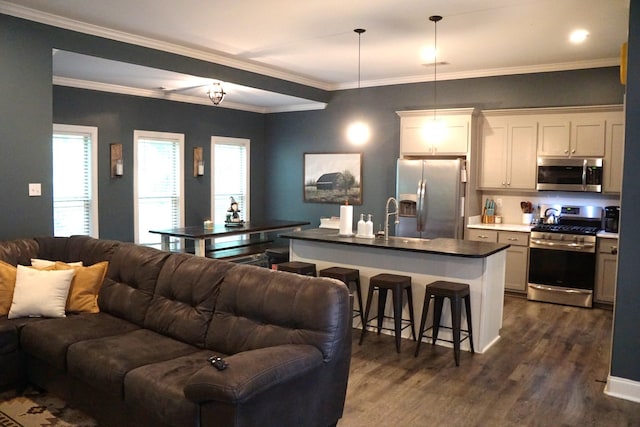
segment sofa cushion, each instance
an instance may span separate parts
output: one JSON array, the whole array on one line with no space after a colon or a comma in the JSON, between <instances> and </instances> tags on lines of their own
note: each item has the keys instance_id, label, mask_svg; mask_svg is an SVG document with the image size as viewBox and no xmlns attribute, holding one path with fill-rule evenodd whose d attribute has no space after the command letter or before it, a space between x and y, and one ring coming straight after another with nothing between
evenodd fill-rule
<instances>
[{"instance_id":1,"label":"sofa cushion","mask_svg":"<svg viewBox=\"0 0 640 427\"><path fill-rule=\"evenodd\" d=\"M140 246L133 244L121 244L111 259L105 280L99 294L98 303L101 310L130 321L142 326L155 289L156 283L163 263L170 254L148 247Z\"/></svg>"},{"instance_id":2,"label":"sofa cushion","mask_svg":"<svg viewBox=\"0 0 640 427\"><path fill-rule=\"evenodd\" d=\"M184 388L190 377L204 367L214 369L206 359L214 353L207 350L202 350L188 355L156 363L145 365L131 371L125 376L124 389L125 401L131 405L140 405L148 411L155 412L168 424L175 425L184 425L185 420L198 419L198 408L197 404L187 399L184 393ZM226 356L220 353L216 354Z\"/></svg>"},{"instance_id":3,"label":"sofa cushion","mask_svg":"<svg viewBox=\"0 0 640 427\"><path fill-rule=\"evenodd\" d=\"M65 262L82 261L85 266L93 265L102 261L110 261L117 249L122 243L118 241L92 238L88 236L70 236L68 242L66 259L59 260Z\"/></svg>"},{"instance_id":4,"label":"sofa cushion","mask_svg":"<svg viewBox=\"0 0 640 427\"><path fill-rule=\"evenodd\" d=\"M124 384L124 377L130 371L138 367L187 355L199 351L196 347L145 329L140 329L132 332L120 335L78 342L70 346L67 353L67 371L73 376L109 394L123 398Z\"/></svg>"},{"instance_id":5,"label":"sofa cushion","mask_svg":"<svg viewBox=\"0 0 640 427\"><path fill-rule=\"evenodd\" d=\"M0 241L0 260L4 261L15 266L19 264L26 265L30 265L30 259L38 256L39 245L35 239L16 239L18 240L4 241Z\"/></svg>"},{"instance_id":6,"label":"sofa cushion","mask_svg":"<svg viewBox=\"0 0 640 427\"><path fill-rule=\"evenodd\" d=\"M69 238L67 237L60 237L46 236L44 237L36 237L35 239L38 245L38 256L34 256L33 258L46 259L44 260L71 262L80 261L76 259L71 260L67 258Z\"/></svg>"},{"instance_id":7,"label":"sofa cushion","mask_svg":"<svg viewBox=\"0 0 640 427\"><path fill-rule=\"evenodd\" d=\"M220 284L226 272L236 265L229 262L213 260L186 254L172 254L165 262L160 273L153 298L145 318L144 327L203 348L207 327L211 319Z\"/></svg>"},{"instance_id":8,"label":"sofa cushion","mask_svg":"<svg viewBox=\"0 0 640 427\"><path fill-rule=\"evenodd\" d=\"M63 371L67 370L67 351L70 345L81 341L128 333L140 327L128 321L104 313L86 314L73 315L58 319L44 319L39 322L25 325L22 329L20 336L21 347L28 353Z\"/></svg>"},{"instance_id":9,"label":"sofa cushion","mask_svg":"<svg viewBox=\"0 0 640 427\"><path fill-rule=\"evenodd\" d=\"M284 344L312 344L320 350L325 361L331 360L343 335L349 311L349 295L346 286L337 280L298 275L245 265L238 265L227 273L221 285L215 311L206 339L206 347L230 354L248 350Z\"/></svg>"},{"instance_id":10,"label":"sofa cushion","mask_svg":"<svg viewBox=\"0 0 640 427\"><path fill-rule=\"evenodd\" d=\"M75 273L73 270L40 270L21 265L17 265L16 280L11 307L8 315L9 319L21 317L65 317L65 309L71 283Z\"/></svg>"}]
</instances>

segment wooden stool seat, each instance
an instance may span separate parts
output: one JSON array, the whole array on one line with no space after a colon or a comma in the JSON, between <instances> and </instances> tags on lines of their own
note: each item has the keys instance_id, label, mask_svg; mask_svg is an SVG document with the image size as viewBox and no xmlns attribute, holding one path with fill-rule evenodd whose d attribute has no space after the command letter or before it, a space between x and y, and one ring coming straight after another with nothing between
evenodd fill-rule
<instances>
[{"instance_id":1,"label":"wooden stool seat","mask_svg":"<svg viewBox=\"0 0 640 427\"><path fill-rule=\"evenodd\" d=\"M382 329L387 329L382 327L383 319L391 317L384 315L386 303L387 291L392 290L394 329L389 329L393 331L395 335L396 347L397 352L400 353L401 337L401 331L410 326L414 342L416 338L414 324L414 317L411 284L411 277L407 276L383 273L370 278L369 289L366 306L362 332L359 344L362 344L368 324L372 320L377 318L377 332L379 335ZM372 301L373 294L376 289L379 293L378 300L378 310L376 316L369 318L369 314ZM410 319L403 319L402 314L403 298L402 293L403 289L406 292Z\"/></svg>"},{"instance_id":2,"label":"wooden stool seat","mask_svg":"<svg viewBox=\"0 0 640 427\"><path fill-rule=\"evenodd\" d=\"M267 259L269 268L272 268L273 265L289 261L289 247L278 247L276 248L269 248L265 250L265 256Z\"/></svg>"},{"instance_id":3,"label":"wooden stool seat","mask_svg":"<svg viewBox=\"0 0 640 427\"><path fill-rule=\"evenodd\" d=\"M319 276L333 278L342 281L349 288L351 288L350 284L353 283L355 287L356 296L358 301L358 310L354 309L353 312L355 313L353 317L360 317L362 323L364 326L364 320L362 298L359 270L355 269L339 267L330 267L319 271Z\"/></svg>"},{"instance_id":4,"label":"wooden stool seat","mask_svg":"<svg viewBox=\"0 0 640 427\"><path fill-rule=\"evenodd\" d=\"M440 328L452 329L453 337L452 341L441 339L445 341L452 342L454 347L454 355L456 366L459 366L460 352L460 344L464 339L468 339L470 344L471 353L474 353L471 316L470 295L470 289L468 284L445 281L435 281L425 286L425 297L424 301L419 336L414 356L418 356L424 332L432 328L432 344L435 344L437 339ZM450 328L440 325L441 316L444 298L449 298L451 306L451 320L452 325ZM425 329L426 320L430 303L432 296L434 299L434 313L433 326ZM462 304L464 299L467 322L467 330L461 330ZM465 332L466 336L461 341L461 332Z\"/></svg>"},{"instance_id":5,"label":"wooden stool seat","mask_svg":"<svg viewBox=\"0 0 640 427\"><path fill-rule=\"evenodd\" d=\"M290 261L277 264L277 270L282 271L291 272L304 275L312 276L316 276L316 263L311 263L296 261Z\"/></svg>"}]
</instances>

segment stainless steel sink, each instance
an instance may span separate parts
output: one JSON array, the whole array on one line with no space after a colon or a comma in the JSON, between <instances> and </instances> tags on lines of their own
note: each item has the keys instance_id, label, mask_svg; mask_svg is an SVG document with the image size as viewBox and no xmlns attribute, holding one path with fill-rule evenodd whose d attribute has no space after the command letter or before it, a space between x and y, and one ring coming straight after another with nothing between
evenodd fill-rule
<instances>
[{"instance_id":1,"label":"stainless steel sink","mask_svg":"<svg viewBox=\"0 0 640 427\"><path fill-rule=\"evenodd\" d=\"M415 245L423 244L430 241L432 239L426 239L407 237L393 236L389 236L389 237L388 241L392 241L410 244L417 244Z\"/></svg>"}]
</instances>

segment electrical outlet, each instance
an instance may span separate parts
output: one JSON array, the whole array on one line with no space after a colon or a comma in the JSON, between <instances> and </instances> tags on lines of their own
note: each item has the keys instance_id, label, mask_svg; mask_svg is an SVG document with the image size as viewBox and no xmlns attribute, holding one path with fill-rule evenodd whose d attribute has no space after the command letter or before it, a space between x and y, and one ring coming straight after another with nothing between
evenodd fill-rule
<instances>
[{"instance_id":1,"label":"electrical outlet","mask_svg":"<svg viewBox=\"0 0 640 427\"><path fill-rule=\"evenodd\" d=\"M501 198L497 198L496 201L497 208L502 208L503 204L503 200Z\"/></svg>"},{"instance_id":2,"label":"electrical outlet","mask_svg":"<svg viewBox=\"0 0 640 427\"><path fill-rule=\"evenodd\" d=\"M41 184L39 183L29 183L29 193L28 193L30 197L37 196L41 196Z\"/></svg>"}]
</instances>

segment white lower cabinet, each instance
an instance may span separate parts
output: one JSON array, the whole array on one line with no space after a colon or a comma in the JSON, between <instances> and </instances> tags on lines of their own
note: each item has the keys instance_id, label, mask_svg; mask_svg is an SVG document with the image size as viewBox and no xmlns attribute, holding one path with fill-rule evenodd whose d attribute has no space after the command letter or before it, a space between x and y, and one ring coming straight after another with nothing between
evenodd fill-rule
<instances>
[{"instance_id":1,"label":"white lower cabinet","mask_svg":"<svg viewBox=\"0 0 640 427\"><path fill-rule=\"evenodd\" d=\"M594 301L604 303L613 303L615 299L615 293L617 277L617 255L618 239L600 238L598 240L597 266L596 271L596 279Z\"/></svg>"},{"instance_id":2,"label":"white lower cabinet","mask_svg":"<svg viewBox=\"0 0 640 427\"><path fill-rule=\"evenodd\" d=\"M468 235L468 240L508 244L512 245L507 250L507 255L505 277L505 289L516 292L526 293L528 278L529 239L530 233L523 232L501 231L478 229L470 229Z\"/></svg>"}]
</instances>

